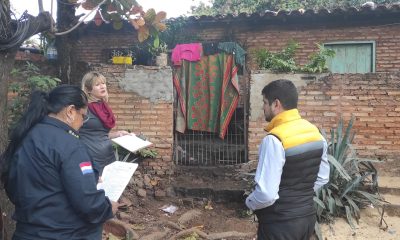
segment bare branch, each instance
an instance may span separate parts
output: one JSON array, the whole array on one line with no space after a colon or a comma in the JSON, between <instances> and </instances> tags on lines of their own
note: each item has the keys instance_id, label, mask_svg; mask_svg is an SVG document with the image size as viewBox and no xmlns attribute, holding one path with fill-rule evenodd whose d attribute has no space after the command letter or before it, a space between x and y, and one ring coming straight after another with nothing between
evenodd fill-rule
<instances>
[{"instance_id":1,"label":"bare branch","mask_svg":"<svg viewBox=\"0 0 400 240\"><path fill-rule=\"evenodd\" d=\"M53 20L51 16L48 12L42 12L36 17L30 15L26 13L18 20L12 20L12 21L16 27L11 30L11 34L1 39L0 44L0 50L5 50L13 48L18 46L24 41L30 37L38 33L52 29L51 28L51 24Z\"/></svg>"},{"instance_id":2,"label":"bare branch","mask_svg":"<svg viewBox=\"0 0 400 240\"><path fill-rule=\"evenodd\" d=\"M74 26L70 29L66 31L63 32L53 33L57 36L59 36L67 34L73 31L74 30L83 23L86 18L95 11L97 11L99 7L107 1L108 0L104 0L101 2L94 8L88 13Z\"/></svg>"},{"instance_id":3,"label":"bare branch","mask_svg":"<svg viewBox=\"0 0 400 240\"><path fill-rule=\"evenodd\" d=\"M38 0L39 13L40 13L44 12L43 5L43 1L42 0Z\"/></svg>"}]
</instances>

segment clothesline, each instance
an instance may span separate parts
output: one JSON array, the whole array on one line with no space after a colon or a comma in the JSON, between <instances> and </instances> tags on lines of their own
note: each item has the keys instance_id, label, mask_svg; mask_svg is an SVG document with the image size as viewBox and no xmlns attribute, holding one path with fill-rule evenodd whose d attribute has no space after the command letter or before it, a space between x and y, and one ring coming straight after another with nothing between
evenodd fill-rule
<instances>
[{"instance_id":1,"label":"clothesline","mask_svg":"<svg viewBox=\"0 0 400 240\"><path fill-rule=\"evenodd\" d=\"M171 58L174 66L181 66L182 60L186 60L191 62L195 62L200 60L201 56L208 56L224 52L229 54L233 54L235 60L235 64L239 64L244 66L245 62L245 57L246 51L238 44L234 42L210 42L206 43L196 43L180 44L176 45L172 52Z\"/></svg>"}]
</instances>

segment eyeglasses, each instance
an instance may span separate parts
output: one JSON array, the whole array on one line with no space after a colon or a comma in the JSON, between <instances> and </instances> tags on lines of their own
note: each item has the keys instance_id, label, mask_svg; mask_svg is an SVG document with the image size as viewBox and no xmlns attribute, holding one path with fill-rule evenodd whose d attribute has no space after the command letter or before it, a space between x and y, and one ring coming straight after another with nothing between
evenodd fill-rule
<instances>
[{"instance_id":1,"label":"eyeglasses","mask_svg":"<svg viewBox=\"0 0 400 240\"><path fill-rule=\"evenodd\" d=\"M82 114L82 117L83 123L87 122L90 118L88 114Z\"/></svg>"},{"instance_id":2,"label":"eyeglasses","mask_svg":"<svg viewBox=\"0 0 400 240\"><path fill-rule=\"evenodd\" d=\"M87 111L86 113L81 113L81 109L78 110L73 104L72 106L78 114L81 114L83 123L87 122L90 118L88 114L87 115Z\"/></svg>"}]
</instances>

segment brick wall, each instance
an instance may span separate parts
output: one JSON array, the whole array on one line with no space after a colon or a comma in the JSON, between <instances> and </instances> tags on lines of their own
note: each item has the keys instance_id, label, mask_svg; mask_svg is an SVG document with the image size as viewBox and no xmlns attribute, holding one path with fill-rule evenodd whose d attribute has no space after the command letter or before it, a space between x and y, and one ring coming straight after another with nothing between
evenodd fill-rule
<instances>
[{"instance_id":1,"label":"brick wall","mask_svg":"<svg viewBox=\"0 0 400 240\"><path fill-rule=\"evenodd\" d=\"M103 53L102 55L104 49L119 48L127 48L131 47L137 40L136 34L132 33L119 33L111 34L101 33L94 31L84 35L79 39L77 46L77 57L78 61L82 61L90 63L105 63Z\"/></svg>"},{"instance_id":2,"label":"brick wall","mask_svg":"<svg viewBox=\"0 0 400 240\"><path fill-rule=\"evenodd\" d=\"M400 87L400 73L357 74L333 74L315 81L310 81L305 86L300 88L299 103L299 109L302 116L326 131L329 137L329 129L335 126L341 115L347 124L353 114L356 119L355 124L353 128L355 132L354 147L360 157L364 157L377 158L385 161L385 163L376 165L383 171L385 175L397 175L400 169ZM267 134L262 130L266 123L261 116L260 118L249 122L249 160L256 160L260 141Z\"/></svg>"},{"instance_id":3,"label":"brick wall","mask_svg":"<svg viewBox=\"0 0 400 240\"><path fill-rule=\"evenodd\" d=\"M42 62L46 61L46 59L43 54L33 53L32 53L28 51L17 51L15 58L16 61L23 61Z\"/></svg>"},{"instance_id":4,"label":"brick wall","mask_svg":"<svg viewBox=\"0 0 400 240\"><path fill-rule=\"evenodd\" d=\"M300 44L296 57L297 64L304 65L307 61L309 55L317 50L315 43L319 43L339 41L376 41L376 74L357 75L352 74L340 75L332 75L324 80L309 84L303 88L300 97L300 109L303 116L326 130L335 125L340 115L344 116L347 121L352 113L356 116L356 149L361 156L375 156L388 161L382 167L389 174L399 171L400 161L399 157L400 141L397 136L400 132L398 127L399 121L399 95L400 43L400 25L393 24L381 25L354 25L350 23L327 26L310 25L256 25L252 26L243 24L222 26L222 24L208 25L204 24L202 28L191 27L187 33L200 35L204 41L218 41L230 37L244 46L249 54L247 61L249 72L256 70L252 51L258 48L266 48L272 51L280 51L291 39L296 41ZM118 48L132 46L136 40L136 36L132 34L90 34L82 37L78 46L78 59L85 62L96 63L102 62L101 50L107 48ZM142 104L146 111L153 111L156 107L130 93L122 93L116 86L111 92L111 103L119 115L118 122L132 128L147 128L143 125L136 126L137 122L131 118L129 114L136 116L140 109L133 110L125 103ZM256 160L258 144L265 134L260 127L266 123L259 121L249 121L249 160ZM151 168L150 163L148 167L151 171L164 170L163 166L172 165L171 155L171 149L165 151L166 159L159 168ZM172 145L172 119L168 117L168 124L162 121L168 132L168 144ZM121 68L119 73L114 73L111 69L109 76L124 74ZM172 111L172 104L165 104L165 107ZM160 129L151 129L149 125L147 130L150 135L152 130L156 131ZM154 116L150 114L148 120L152 121ZM142 114L141 121L145 121L146 116Z\"/></svg>"},{"instance_id":5,"label":"brick wall","mask_svg":"<svg viewBox=\"0 0 400 240\"><path fill-rule=\"evenodd\" d=\"M388 72L397 71L400 67L400 25L396 24L387 24L389 25L372 26L347 25L331 26L285 25L276 26L272 25L266 25L257 27L245 25L207 27L201 28L192 27L188 30L189 34L199 35L204 41L218 41L229 37L242 44L250 55L248 63L252 70L256 68L253 56L253 51L258 48L266 48L272 51L280 51L285 47L289 40L294 40L299 43L299 48L296 55L296 62L301 65L307 64L309 55L317 50L316 43L323 43L339 41L375 41L376 45L376 72ZM84 35L80 38L77 50L79 60L94 63L100 63L104 57L101 54L103 49L114 48L124 48L133 46L137 39L136 34L132 33L114 33L102 34L94 31L89 34Z\"/></svg>"},{"instance_id":6,"label":"brick wall","mask_svg":"<svg viewBox=\"0 0 400 240\"><path fill-rule=\"evenodd\" d=\"M146 159L139 165L145 169L145 173L163 175L172 173L172 154L173 132L173 118L172 120L173 104L169 101L159 101L155 102L136 93L122 90L120 86L120 79L124 78L127 69L123 66L101 64L92 66L92 69L100 72L106 76L109 90L109 103L116 117L116 126L115 130L129 130L135 133L142 133L153 143L153 147L158 153L157 159ZM151 69L148 71L158 71Z\"/></svg>"},{"instance_id":7,"label":"brick wall","mask_svg":"<svg viewBox=\"0 0 400 240\"><path fill-rule=\"evenodd\" d=\"M324 27L319 28L315 27L309 29L303 26L293 26L283 27L269 26L252 30L248 27L235 27L229 32L238 42L247 47L247 51L250 55L250 64L252 69L256 68L253 57L253 50L260 48L265 48L274 52L282 50L291 39L299 43L299 48L296 55L296 62L301 65L307 64L310 54L318 50L316 43L323 43L339 41L375 41L376 45L376 72L398 71L400 67L400 33L400 25L390 25L388 26L353 26L355 27L348 26L332 27L328 28ZM203 37L205 41L220 40L226 36L227 32L227 28L210 28L208 29L200 29L199 35Z\"/></svg>"}]
</instances>

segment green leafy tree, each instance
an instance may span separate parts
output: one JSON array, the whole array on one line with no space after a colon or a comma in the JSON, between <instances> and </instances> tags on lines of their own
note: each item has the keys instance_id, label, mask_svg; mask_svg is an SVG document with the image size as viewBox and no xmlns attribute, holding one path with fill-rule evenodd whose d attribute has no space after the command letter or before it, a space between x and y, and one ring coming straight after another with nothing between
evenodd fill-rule
<instances>
[{"instance_id":1,"label":"green leafy tree","mask_svg":"<svg viewBox=\"0 0 400 240\"><path fill-rule=\"evenodd\" d=\"M75 9L81 7L91 13L95 14L94 23L99 26L106 21L111 23L114 29L118 30L123 27L123 22L128 22L137 30L139 43L148 39L152 39L152 43L156 49L159 45L159 33L167 29L164 21L166 17L166 12L161 11L156 13L154 9L143 10L143 9L136 0L86 0L82 1L74 0L58 0L57 11L57 28L58 32L54 33L56 37L56 45L58 53L58 61L60 68L60 77L63 83L77 83L81 78L77 70L77 64L76 53L78 42L78 38L77 31L72 31L78 27L89 14L85 15L81 20L75 13Z\"/></svg>"},{"instance_id":2,"label":"green leafy tree","mask_svg":"<svg viewBox=\"0 0 400 240\"><path fill-rule=\"evenodd\" d=\"M23 80L12 83L9 87L9 91L15 94L15 95L11 100L9 104L9 113L8 111L9 118L10 128L13 128L17 122L21 117L28 104L29 97L34 90L48 91L55 87L60 81L59 79L52 77L48 75L42 75L38 67L32 63L26 61L26 65L20 69L14 68L10 74L14 77L20 78Z\"/></svg>"},{"instance_id":3,"label":"green leafy tree","mask_svg":"<svg viewBox=\"0 0 400 240\"><path fill-rule=\"evenodd\" d=\"M191 7L192 14L197 15L206 15L229 14L250 13L259 12L263 12L267 10L276 11L281 9L284 10L291 10L303 8L304 9L314 9L325 8L329 9L341 7L342 8L346 8L352 6L358 7L362 4L366 2L366 0L296 0L245 0L247 1L239 0L211 0L211 6L201 3L197 6ZM397 3L397 0L375 0L374 2L377 4L384 4Z\"/></svg>"}]
</instances>

